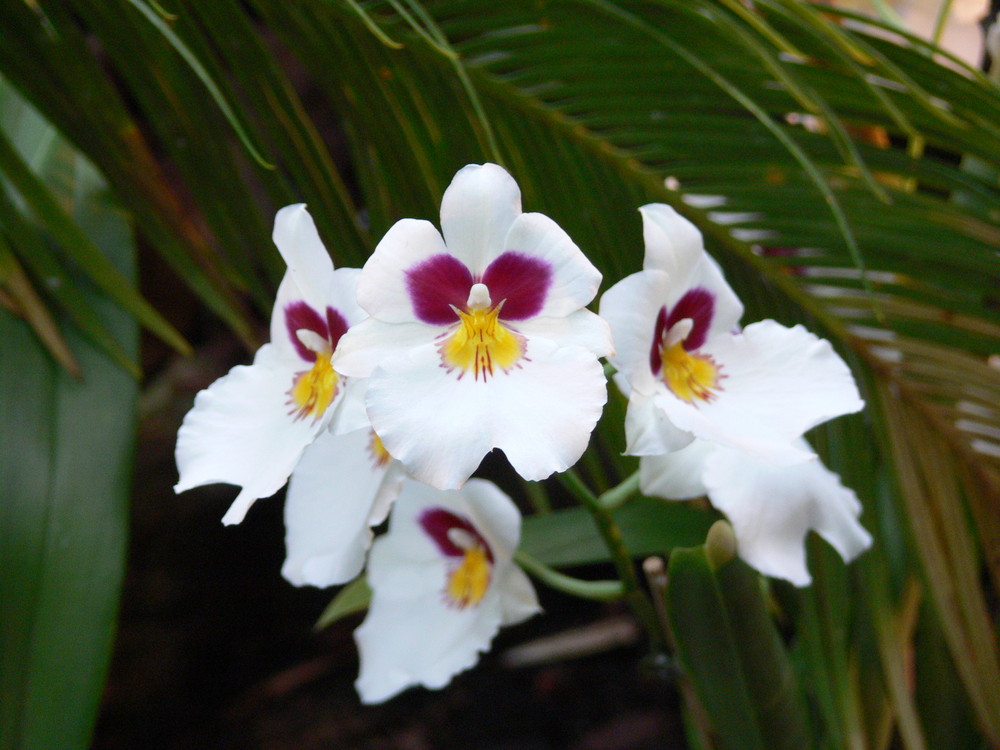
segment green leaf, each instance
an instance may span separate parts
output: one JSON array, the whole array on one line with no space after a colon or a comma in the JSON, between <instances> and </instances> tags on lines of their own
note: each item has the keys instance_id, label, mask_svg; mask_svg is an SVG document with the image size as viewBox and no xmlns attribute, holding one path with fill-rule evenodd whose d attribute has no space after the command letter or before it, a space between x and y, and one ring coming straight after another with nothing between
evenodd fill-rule
<instances>
[{"instance_id":1,"label":"green leaf","mask_svg":"<svg viewBox=\"0 0 1000 750\"><path fill-rule=\"evenodd\" d=\"M636 557L668 553L674 547L690 546L703 541L710 526L717 516L711 513L695 509L686 504L672 503L645 498L638 498L612 512L613 517L621 530L626 547ZM564 567L609 561L609 555L589 513L584 508L574 508L525 518L522 526L521 549L545 564L554 567Z\"/></svg>"},{"instance_id":2,"label":"green leaf","mask_svg":"<svg viewBox=\"0 0 1000 750\"><path fill-rule=\"evenodd\" d=\"M361 576L341 588L334 597L330 604L326 607L315 624L314 629L318 630L324 628L345 617L365 610L370 603L372 592L365 577Z\"/></svg>"},{"instance_id":3,"label":"green leaf","mask_svg":"<svg viewBox=\"0 0 1000 750\"><path fill-rule=\"evenodd\" d=\"M127 513L135 435L136 381L103 353L75 334L67 337L83 369L84 379L76 381L48 357L24 323L0 310L0 390L5 396L0 416L0 602L0 746L7 748L88 748L102 692L115 628L127 537ZM134 278L135 251L130 230L117 209L107 203L104 188L91 168L74 156L78 179L73 217L127 278ZM138 355L138 330L132 318L98 295L90 294L91 305L132 358Z\"/></svg>"},{"instance_id":4,"label":"green leaf","mask_svg":"<svg viewBox=\"0 0 1000 750\"><path fill-rule=\"evenodd\" d=\"M190 353L190 348L177 331L153 309L107 259L101 251L59 205L55 196L33 172L3 132L12 126L5 121L0 131L0 172L9 180L12 187L33 213L33 218L50 232L55 240L96 285L165 341L183 353ZM6 84L0 87L0 101L9 94ZM46 123L37 121L38 128L52 128ZM45 153L36 158L45 159Z\"/></svg>"},{"instance_id":5,"label":"green leaf","mask_svg":"<svg viewBox=\"0 0 1000 750\"><path fill-rule=\"evenodd\" d=\"M678 656L687 676L692 680L702 705L710 717L722 748L774 750L813 747L805 708L790 661L767 610L759 576L740 560L733 559L715 570L703 546L692 549L677 549L672 553L668 569L667 601L670 625Z\"/></svg>"}]
</instances>

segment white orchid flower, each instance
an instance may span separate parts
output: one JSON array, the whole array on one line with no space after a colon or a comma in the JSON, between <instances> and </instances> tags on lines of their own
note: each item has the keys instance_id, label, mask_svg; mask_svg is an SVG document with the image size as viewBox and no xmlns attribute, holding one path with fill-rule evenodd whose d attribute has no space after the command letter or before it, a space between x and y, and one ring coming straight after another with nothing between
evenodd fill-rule
<instances>
[{"instance_id":1,"label":"white orchid flower","mask_svg":"<svg viewBox=\"0 0 1000 750\"><path fill-rule=\"evenodd\" d=\"M333 360L338 370L352 376L371 377L366 398L368 416L389 452L416 478L442 489L459 488L489 451L499 447L522 478L536 481L571 466L582 454L606 400L605 378L598 357L612 353L608 325L583 307L595 297L601 276L563 230L545 215L521 212L520 191L511 176L497 164L469 165L458 172L443 197L441 212L442 235L427 221L402 219L387 232L362 270L357 301L371 317L346 333Z\"/></svg>"},{"instance_id":2,"label":"white orchid flower","mask_svg":"<svg viewBox=\"0 0 1000 750\"><path fill-rule=\"evenodd\" d=\"M617 352L610 360L618 370L616 381L629 398L626 420L627 452L636 455L658 455L682 448L698 438L746 452L773 464L792 464L816 458L814 454L794 443L809 429L836 416L860 410L864 405L849 369L830 344L798 326L787 328L769 319L737 329L743 307L704 248L698 230L668 206L655 204L641 207L646 248L644 270L627 277L607 291L601 299L600 314L610 323Z\"/></svg>"},{"instance_id":3,"label":"white orchid flower","mask_svg":"<svg viewBox=\"0 0 1000 750\"><path fill-rule=\"evenodd\" d=\"M356 302L355 291L360 272L357 268L335 270L303 203L282 208L276 216L273 239L288 267L278 291L270 326L271 341L259 349L251 366L238 366L198 394L180 429L175 453L180 476L175 492L206 484L226 482L243 488L223 518L225 524L239 523L255 500L272 495L284 485L303 452L323 431L345 432L369 426L363 407L363 384L345 377L332 366L333 355L343 334L366 316Z\"/></svg>"},{"instance_id":4,"label":"white orchid flower","mask_svg":"<svg viewBox=\"0 0 1000 750\"><path fill-rule=\"evenodd\" d=\"M512 559L519 541L521 517L515 505L504 493L488 481L472 479L460 491L441 491L413 481L406 481L393 509L388 533L376 539L370 553L367 574L373 595L367 617L355 633L362 665L355 685L364 703L382 702L412 685L441 688L456 674L474 665L502 626L518 623L540 611L532 584Z\"/></svg>"}]
</instances>

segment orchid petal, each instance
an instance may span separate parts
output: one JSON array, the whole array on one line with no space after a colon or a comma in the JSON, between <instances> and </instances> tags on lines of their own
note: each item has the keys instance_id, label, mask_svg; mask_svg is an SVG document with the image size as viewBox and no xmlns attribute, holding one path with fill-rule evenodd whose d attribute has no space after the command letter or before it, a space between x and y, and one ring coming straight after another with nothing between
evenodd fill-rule
<instances>
[{"instance_id":1,"label":"orchid petal","mask_svg":"<svg viewBox=\"0 0 1000 750\"><path fill-rule=\"evenodd\" d=\"M373 317L388 323L410 323L418 320L407 282L407 271L435 256L446 255L450 253L437 229L428 221L412 219L402 219L393 225L378 244L363 268L357 291L357 300L361 307Z\"/></svg>"},{"instance_id":2,"label":"orchid petal","mask_svg":"<svg viewBox=\"0 0 1000 750\"><path fill-rule=\"evenodd\" d=\"M505 240L505 249L523 253L534 259L545 262L551 269L551 283L547 290L542 307L535 314L542 316L564 316L587 305L595 296L601 280L601 274L590 262L562 228L554 221L541 213L524 213L515 219ZM502 295L494 295L499 302Z\"/></svg>"},{"instance_id":3,"label":"orchid petal","mask_svg":"<svg viewBox=\"0 0 1000 750\"><path fill-rule=\"evenodd\" d=\"M467 165L458 171L443 196L441 206L441 226L448 251L464 263L476 275L482 274L490 262L506 250L505 240L512 225L521 213L521 200L520 191L515 181L502 167L488 163L481 165Z\"/></svg>"},{"instance_id":4,"label":"orchid petal","mask_svg":"<svg viewBox=\"0 0 1000 750\"><path fill-rule=\"evenodd\" d=\"M667 391L659 398L674 424L701 437L755 453L769 461L795 463L795 454L808 455L786 445L811 428L834 417L858 411L864 406L848 367L827 341L818 338L800 326L786 328L770 320L751 324L739 335L716 337L703 349L719 364L724 378L716 398L696 406L683 402Z\"/></svg>"},{"instance_id":5,"label":"orchid petal","mask_svg":"<svg viewBox=\"0 0 1000 750\"><path fill-rule=\"evenodd\" d=\"M702 440L695 440L687 446L674 452L663 455L645 455L640 460L640 489L644 495L672 500L686 500L705 496L708 491L703 478L705 461L717 449L714 443Z\"/></svg>"},{"instance_id":6,"label":"orchid petal","mask_svg":"<svg viewBox=\"0 0 1000 750\"><path fill-rule=\"evenodd\" d=\"M295 420L289 414L288 391L292 384L292 374L273 346L265 345L258 352L252 366L238 366L197 395L193 409L186 416L178 434L176 456L180 477L174 489L178 492L205 484L224 482L242 486L242 490L222 520L227 524L239 523L254 500L274 494L287 480L302 451L326 425L326 415L319 420L305 419Z\"/></svg>"},{"instance_id":7,"label":"orchid petal","mask_svg":"<svg viewBox=\"0 0 1000 750\"><path fill-rule=\"evenodd\" d=\"M283 207L276 215L272 238L288 268L287 274L302 291L302 298L314 301L324 300L325 283L333 272L333 264L327 251L320 238L312 218L308 212L305 204L300 203Z\"/></svg>"},{"instance_id":8,"label":"orchid petal","mask_svg":"<svg viewBox=\"0 0 1000 750\"><path fill-rule=\"evenodd\" d=\"M695 267L706 254L701 233L690 221L679 215L675 209L665 204L648 204L638 208L642 217L645 252L643 268L647 270L661 270L669 274L677 283L682 284L689 278Z\"/></svg>"},{"instance_id":9,"label":"orchid petal","mask_svg":"<svg viewBox=\"0 0 1000 750\"><path fill-rule=\"evenodd\" d=\"M385 519L392 501L399 492L404 476L400 464L380 465L369 449L373 432L368 428L337 436L325 431L306 449L291 475L284 508L287 555L281 574L294 585L328 586L348 582L360 573L373 536L370 528Z\"/></svg>"},{"instance_id":10,"label":"orchid petal","mask_svg":"<svg viewBox=\"0 0 1000 750\"><path fill-rule=\"evenodd\" d=\"M529 340L525 364L508 372L497 371L487 382L477 381L468 374L460 378L443 372L439 353L434 345L412 350L408 356L389 359L372 375L366 400L369 417L390 453L404 463L412 476L441 489L457 488L474 472L483 456L495 447L501 448L516 471L527 480L539 480L571 466L582 455L607 397L603 370L592 354L577 346L558 349L544 339Z\"/></svg>"},{"instance_id":11,"label":"orchid petal","mask_svg":"<svg viewBox=\"0 0 1000 750\"><path fill-rule=\"evenodd\" d=\"M658 384L650 366L650 354L653 343L655 324L658 313L670 292L672 279L665 273L657 269L632 274L608 289L601 297L599 308L600 316L609 322L616 352L609 360L628 382L630 389L647 395L656 392Z\"/></svg>"},{"instance_id":12,"label":"orchid petal","mask_svg":"<svg viewBox=\"0 0 1000 750\"><path fill-rule=\"evenodd\" d=\"M664 410L658 406L656 398L633 391L629 399L625 420L625 430L627 443L625 453L629 455L644 456L657 455L683 449L694 440L694 436L689 432L680 429L671 422Z\"/></svg>"},{"instance_id":13,"label":"orchid petal","mask_svg":"<svg viewBox=\"0 0 1000 750\"><path fill-rule=\"evenodd\" d=\"M610 327L604 319L586 309L582 309L562 317L540 317L517 323L516 328L517 332L531 339L544 338L559 346L579 346L587 349L599 357L613 355L614 349Z\"/></svg>"},{"instance_id":14,"label":"orchid petal","mask_svg":"<svg viewBox=\"0 0 1000 750\"><path fill-rule=\"evenodd\" d=\"M855 494L841 484L838 476L824 467L819 459L792 466L773 466L745 453L717 446L705 462L704 479L712 504L729 518L737 538L739 554L748 563L766 575L787 579L797 586L806 586L812 581L806 566L805 537L809 530L814 530L830 542L847 563L870 546L872 538L856 519L862 508ZM799 441L803 450L809 449L805 441Z\"/></svg>"},{"instance_id":15,"label":"orchid petal","mask_svg":"<svg viewBox=\"0 0 1000 750\"><path fill-rule=\"evenodd\" d=\"M420 323L388 324L374 318L368 318L352 327L341 339L332 361L333 365L337 371L347 376L367 378L384 361L409 349L431 345L441 332L441 328Z\"/></svg>"}]
</instances>

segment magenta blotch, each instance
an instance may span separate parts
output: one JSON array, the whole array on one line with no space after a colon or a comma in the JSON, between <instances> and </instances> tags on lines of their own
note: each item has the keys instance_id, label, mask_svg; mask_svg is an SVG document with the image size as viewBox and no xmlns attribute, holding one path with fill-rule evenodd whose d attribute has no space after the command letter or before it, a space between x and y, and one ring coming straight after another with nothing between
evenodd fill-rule
<instances>
[{"instance_id":1,"label":"magenta blotch","mask_svg":"<svg viewBox=\"0 0 1000 750\"><path fill-rule=\"evenodd\" d=\"M465 309L470 289L474 282L471 272L460 260L449 254L438 254L429 257L405 271L406 284L413 306L415 316L423 322L438 325L453 324L457 318L451 306Z\"/></svg>"},{"instance_id":2,"label":"magenta blotch","mask_svg":"<svg viewBox=\"0 0 1000 750\"><path fill-rule=\"evenodd\" d=\"M471 535L486 553L488 561L492 564L494 560L492 551L490 546L470 521L444 508L436 507L425 510L420 516L419 523L445 557L463 557L467 549L457 545L448 534L453 529L459 529Z\"/></svg>"},{"instance_id":3,"label":"magenta blotch","mask_svg":"<svg viewBox=\"0 0 1000 750\"><path fill-rule=\"evenodd\" d=\"M536 316L543 306L552 280L552 268L547 262L516 251L506 251L495 259L486 269L481 280L487 287L495 305L504 299L502 318L508 320L523 320Z\"/></svg>"},{"instance_id":4,"label":"magenta blotch","mask_svg":"<svg viewBox=\"0 0 1000 750\"><path fill-rule=\"evenodd\" d=\"M662 365L661 352L664 337L676 323L684 319L690 319L694 326L683 342L684 351L694 351L700 348L705 342L714 313L714 295L706 289L697 287L686 292L668 313L666 306L662 307L657 316L650 354L650 366L654 375L658 375Z\"/></svg>"},{"instance_id":5,"label":"magenta blotch","mask_svg":"<svg viewBox=\"0 0 1000 750\"><path fill-rule=\"evenodd\" d=\"M340 337L347 331L348 327L346 320L340 312L331 307L327 307L325 321L320 314L303 301L296 301L287 305L284 310L285 325L290 340L301 358L308 362L314 362L316 358L316 353L302 343L296 332L305 329L313 332L329 342L331 351L335 349Z\"/></svg>"},{"instance_id":6,"label":"magenta blotch","mask_svg":"<svg viewBox=\"0 0 1000 750\"><path fill-rule=\"evenodd\" d=\"M552 267L544 261L510 249L499 256L490 263L481 277L474 276L464 264L452 255L438 254L421 261L405 272L406 286L412 302L415 316L423 322L438 325L448 325L457 321L453 307L466 311L469 291L473 284L481 282L487 286L493 306L503 302L501 318L507 320L524 320L537 314L543 307L552 279Z\"/></svg>"}]
</instances>

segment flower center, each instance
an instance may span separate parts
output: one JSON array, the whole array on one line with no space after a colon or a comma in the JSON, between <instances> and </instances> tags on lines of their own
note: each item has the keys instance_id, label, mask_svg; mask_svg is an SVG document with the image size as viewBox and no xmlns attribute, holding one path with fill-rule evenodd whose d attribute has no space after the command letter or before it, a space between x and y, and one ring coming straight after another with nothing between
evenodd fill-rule
<instances>
[{"instance_id":1,"label":"flower center","mask_svg":"<svg viewBox=\"0 0 1000 750\"><path fill-rule=\"evenodd\" d=\"M525 338L507 327L499 320L504 301L493 307L486 285L479 283L472 286L465 311L452 307L459 320L457 327L444 335L444 340L438 345L443 364L450 371L459 369L459 379L467 372L472 371L477 382L481 376L484 382L493 375L495 366L507 372L523 358L525 349Z\"/></svg>"},{"instance_id":2,"label":"flower center","mask_svg":"<svg viewBox=\"0 0 1000 750\"><path fill-rule=\"evenodd\" d=\"M289 392L290 397L288 403L293 408L289 413L294 416L296 421L309 417L315 421L323 415L332 402L337 393L339 377L331 364L331 352L317 352L315 360L311 369L297 373L294 378L292 387Z\"/></svg>"},{"instance_id":3,"label":"flower center","mask_svg":"<svg viewBox=\"0 0 1000 750\"><path fill-rule=\"evenodd\" d=\"M474 542L466 548L461 561L449 574L446 590L446 595L450 603L459 609L464 609L470 605L475 606L483 599L489 587L491 575L491 569L486 550L479 544Z\"/></svg>"},{"instance_id":4,"label":"flower center","mask_svg":"<svg viewBox=\"0 0 1000 750\"><path fill-rule=\"evenodd\" d=\"M420 524L448 562L445 585L442 593L447 604L460 609L478 605L486 595L491 581L494 558L488 542L468 519L442 507L435 507L426 510L419 518Z\"/></svg>"},{"instance_id":5,"label":"flower center","mask_svg":"<svg viewBox=\"0 0 1000 750\"><path fill-rule=\"evenodd\" d=\"M720 381L724 377L719 366L711 356L687 351L684 347L684 342L692 330L693 325L690 319L685 318L672 326L665 336L660 349L661 375L668 388L679 398L689 403L693 403L697 400L708 402L714 398L717 390L721 389Z\"/></svg>"},{"instance_id":6,"label":"flower center","mask_svg":"<svg viewBox=\"0 0 1000 750\"><path fill-rule=\"evenodd\" d=\"M371 438L368 445L368 451L375 468L382 468L386 466L392 458L390 454L386 449L380 437L372 429L371 434Z\"/></svg>"}]
</instances>

